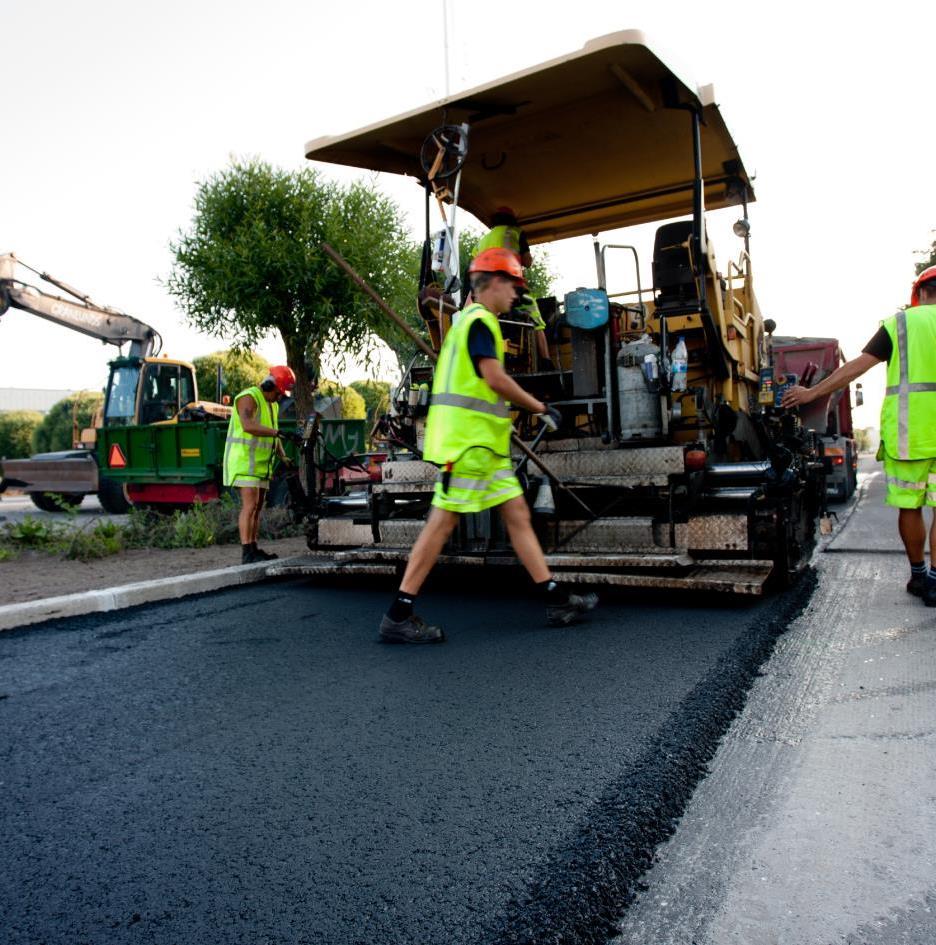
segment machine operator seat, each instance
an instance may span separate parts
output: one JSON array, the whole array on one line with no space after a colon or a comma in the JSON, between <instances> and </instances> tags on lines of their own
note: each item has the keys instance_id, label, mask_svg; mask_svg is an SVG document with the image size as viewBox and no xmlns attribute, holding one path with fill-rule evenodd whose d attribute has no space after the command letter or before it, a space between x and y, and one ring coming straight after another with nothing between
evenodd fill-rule
<instances>
[{"instance_id":1,"label":"machine operator seat","mask_svg":"<svg viewBox=\"0 0 936 945\"><path fill-rule=\"evenodd\" d=\"M655 235L652 269L654 285L657 292L655 303L656 311L662 314L680 314L696 310L699 304L699 297L691 263L689 247L693 231L693 223L690 219L666 224L658 228Z\"/></svg>"}]
</instances>

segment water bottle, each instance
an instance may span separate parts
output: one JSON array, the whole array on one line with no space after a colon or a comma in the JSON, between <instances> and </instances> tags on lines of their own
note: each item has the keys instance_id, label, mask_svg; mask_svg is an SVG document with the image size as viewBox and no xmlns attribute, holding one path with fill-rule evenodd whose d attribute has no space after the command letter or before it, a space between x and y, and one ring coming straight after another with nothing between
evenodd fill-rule
<instances>
[{"instance_id":1,"label":"water bottle","mask_svg":"<svg viewBox=\"0 0 936 945\"><path fill-rule=\"evenodd\" d=\"M688 354L686 345L683 336L679 336L676 346L673 350L671 359L672 367L672 384L671 386L673 391L685 391L687 387Z\"/></svg>"}]
</instances>

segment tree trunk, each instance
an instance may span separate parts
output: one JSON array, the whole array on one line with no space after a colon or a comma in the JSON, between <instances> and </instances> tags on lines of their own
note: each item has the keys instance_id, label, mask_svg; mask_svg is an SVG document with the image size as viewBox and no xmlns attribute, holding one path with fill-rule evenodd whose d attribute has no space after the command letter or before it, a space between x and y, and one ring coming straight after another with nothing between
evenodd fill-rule
<instances>
[{"instance_id":1,"label":"tree trunk","mask_svg":"<svg viewBox=\"0 0 936 945\"><path fill-rule=\"evenodd\" d=\"M314 342L307 342L301 338L289 337L281 331L281 335L286 349L288 366L292 369L296 377L296 385L294 393L294 397L296 404L296 416L301 420L308 416L313 410L314 393L320 370L321 351L317 350ZM316 379L316 385L308 378L307 360L310 360ZM310 357L307 359L307 350Z\"/></svg>"}]
</instances>

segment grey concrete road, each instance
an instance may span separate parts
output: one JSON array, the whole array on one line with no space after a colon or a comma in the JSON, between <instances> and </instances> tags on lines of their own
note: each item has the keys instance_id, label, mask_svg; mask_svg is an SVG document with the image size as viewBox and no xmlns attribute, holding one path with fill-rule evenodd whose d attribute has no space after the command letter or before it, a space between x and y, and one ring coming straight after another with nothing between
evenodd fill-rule
<instances>
[{"instance_id":1,"label":"grey concrete road","mask_svg":"<svg viewBox=\"0 0 936 945\"><path fill-rule=\"evenodd\" d=\"M672 839L659 851L638 898L621 921L615 945L833 945L930 945L936 941L936 626L936 612L906 593L907 565L896 531L896 511L883 506L884 477L875 472L855 513L819 563L820 585L807 610L781 639L754 686L745 709L732 726Z\"/></svg>"},{"instance_id":2,"label":"grey concrete road","mask_svg":"<svg viewBox=\"0 0 936 945\"><path fill-rule=\"evenodd\" d=\"M0 497L0 525L4 522L17 522L28 516L45 520L65 521L74 520L83 523L96 518L106 518L119 522L125 520L126 516L110 515L103 510L96 496L86 496L82 502L74 511L74 516L68 513L60 512L49 513L38 509L27 495L11 495L4 492Z\"/></svg>"},{"instance_id":3,"label":"grey concrete road","mask_svg":"<svg viewBox=\"0 0 936 945\"><path fill-rule=\"evenodd\" d=\"M293 583L255 587L6 633L0 639L0 928L8 945L107 943L454 945L461 943L605 942L659 842L669 835L761 663L810 590L808 580L795 593L750 605L671 596L608 600L586 625L561 631L542 627L540 609L515 590L485 587L466 592L436 587L420 603L426 617L444 619L449 639L443 646L408 648L378 644L375 626L390 589L332 588Z\"/></svg>"}]
</instances>

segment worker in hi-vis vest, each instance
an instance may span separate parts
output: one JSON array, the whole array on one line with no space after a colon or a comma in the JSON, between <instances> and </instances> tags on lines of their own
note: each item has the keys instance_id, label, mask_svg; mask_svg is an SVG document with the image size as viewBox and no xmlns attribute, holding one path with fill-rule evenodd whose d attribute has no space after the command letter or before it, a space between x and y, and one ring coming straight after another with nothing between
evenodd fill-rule
<instances>
[{"instance_id":1,"label":"worker in hi-vis vest","mask_svg":"<svg viewBox=\"0 0 936 945\"><path fill-rule=\"evenodd\" d=\"M883 459L887 488L886 503L898 508L898 529L910 563L911 575L906 587L908 592L922 598L926 606L936 606L936 513L929 529L930 564L928 570L924 559L927 532L922 506L936 507L936 266L931 266L919 274L912 287L910 306L885 320L859 356L843 365L813 388L793 387L783 396L782 405L787 408L811 402L846 386L875 364L887 361L887 384L881 414L879 459Z\"/></svg>"},{"instance_id":2,"label":"worker in hi-vis vest","mask_svg":"<svg viewBox=\"0 0 936 945\"><path fill-rule=\"evenodd\" d=\"M527 270L532 264L532 257L527 240L520 227L515 213L512 208L504 206L496 209L491 220L491 229L479 241L477 249L478 254L489 248L505 248L517 253L522 267ZM535 300L526 290L525 285L512 306L511 316L529 320L532 324L541 370L549 370L553 367L545 334L546 326Z\"/></svg>"},{"instance_id":3,"label":"worker in hi-vis vest","mask_svg":"<svg viewBox=\"0 0 936 945\"><path fill-rule=\"evenodd\" d=\"M289 366L278 365L271 368L269 374L259 385L245 389L236 396L228 427L223 464L223 485L238 489L241 507L238 523L244 564L275 559L276 555L257 548L261 513L276 458L286 459L281 440L302 441L298 434L278 431L279 402L292 393L295 383L295 374Z\"/></svg>"},{"instance_id":4,"label":"worker in hi-vis vest","mask_svg":"<svg viewBox=\"0 0 936 945\"><path fill-rule=\"evenodd\" d=\"M529 507L512 464L510 449L512 426L508 404L537 413L550 430L557 430L562 415L525 391L504 370L504 345L497 317L509 312L519 289L526 287L517 253L503 248L492 248L479 253L468 268L474 302L466 308L457 324L447 333L436 365L424 439L423 459L440 467L428 520L415 542L396 598L381 621L379 631L383 641L405 643L432 643L444 640L441 628L429 625L413 612L416 596L462 515L499 507L514 550L540 592L550 625L567 625L597 604L596 594L574 595L553 579L532 526Z\"/></svg>"}]
</instances>

